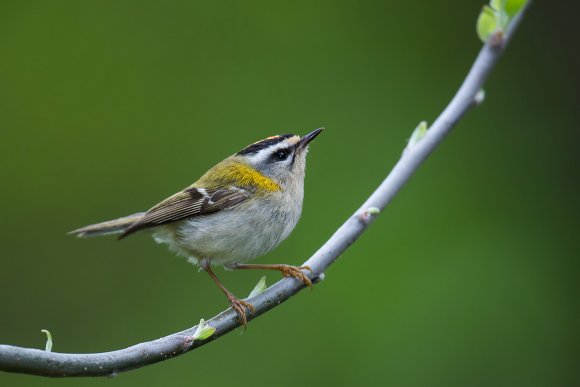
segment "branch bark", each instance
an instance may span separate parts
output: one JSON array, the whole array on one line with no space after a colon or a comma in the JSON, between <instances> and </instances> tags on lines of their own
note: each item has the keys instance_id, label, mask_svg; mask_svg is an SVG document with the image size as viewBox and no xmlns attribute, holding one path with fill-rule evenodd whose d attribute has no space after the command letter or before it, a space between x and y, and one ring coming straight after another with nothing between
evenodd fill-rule
<instances>
[{"instance_id":1,"label":"branch bark","mask_svg":"<svg viewBox=\"0 0 580 387\"><path fill-rule=\"evenodd\" d=\"M529 4L515 17L504 35L496 34L483 46L463 83L449 104L420 141L407 147L400 159L386 178L364 203L332 236L314 255L303 264L311 267L313 271L308 276L315 282L322 278L324 272L365 230L382 210L387 206L402 187L428 156L446 136L467 111L476 104L476 97L505 48ZM114 376L118 373L134 369L165 360L185 353L207 344L233 330L239 326L236 313L229 309L208 320L207 324L215 329L215 333L206 340L192 340L197 326L182 331L156 340L142 343L123 349L109 352L89 354L76 354L58 353L7 345L0 345L0 370L4 371L56 377L75 376ZM291 297L304 288L303 283L292 278L286 278L269 287L264 293L250 299L255 308L255 313L247 317L249 321L270 310Z\"/></svg>"}]
</instances>

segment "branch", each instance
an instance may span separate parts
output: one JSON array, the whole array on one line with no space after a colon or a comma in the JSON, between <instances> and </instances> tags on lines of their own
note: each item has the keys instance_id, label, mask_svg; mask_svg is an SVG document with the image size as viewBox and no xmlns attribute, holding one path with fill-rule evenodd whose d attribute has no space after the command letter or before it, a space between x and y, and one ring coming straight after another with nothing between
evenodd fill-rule
<instances>
[{"instance_id":1,"label":"branch","mask_svg":"<svg viewBox=\"0 0 580 387\"><path fill-rule=\"evenodd\" d=\"M310 266L314 272L308 274L313 281L322 279L324 271L359 237L376 217L391 201L416 170L470 108L480 102L482 95L478 94L523 16L527 5L513 20L504 34L496 32L482 48L463 83L452 100L424 136L416 140L412 139L400 159L387 177L365 202L304 265ZM119 373L162 361L191 351L224 335L238 327L237 315L233 310L229 309L210 319L206 324L215 329L215 333L207 339L195 339L196 326L156 340L142 343L123 349L109 352L89 354L74 354L58 353L7 345L0 345L0 370L13 372L55 377L74 376L114 376ZM304 288L303 283L292 278L285 278L269 288L263 293L251 299L256 312L248 317L249 321L270 310L291 297Z\"/></svg>"}]
</instances>

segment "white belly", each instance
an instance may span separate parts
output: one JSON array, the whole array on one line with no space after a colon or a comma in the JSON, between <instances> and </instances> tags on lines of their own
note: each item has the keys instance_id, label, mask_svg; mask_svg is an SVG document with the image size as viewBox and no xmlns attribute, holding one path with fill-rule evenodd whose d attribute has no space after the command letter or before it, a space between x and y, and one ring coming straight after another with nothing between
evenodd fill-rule
<instances>
[{"instance_id":1,"label":"white belly","mask_svg":"<svg viewBox=\"0 0 580 387\"><path fill-rule=\"evenodd\" d=\"M299 206L286 205L282 208L264 203L264 198L259 205L255 202L249 203L243 203L233 209L202 216L194 217L159 227L154 232L154 237L157 242L168 244L170 249L196 263L202 259L208 259L212 264L225 265L247 261L265 254L274 248L291 233L298 221L301 211L302 198L299 198ZM271 211L263 210L270 207ZM294 212L288 209L294 207Z\"/></svg>"}]
</instances>

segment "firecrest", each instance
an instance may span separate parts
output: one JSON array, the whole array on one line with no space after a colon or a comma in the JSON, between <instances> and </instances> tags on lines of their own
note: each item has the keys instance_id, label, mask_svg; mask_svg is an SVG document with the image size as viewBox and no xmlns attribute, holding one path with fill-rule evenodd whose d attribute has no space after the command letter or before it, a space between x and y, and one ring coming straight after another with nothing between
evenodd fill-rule
<instances>
[{"instance_id":1,"label":"firecrest","mask_svg":"<svg viewBox=\"0 0 580 387\"><path fill-rule=\"evenodd\" d=\"M84 227L69 232L79 237L87 237L111 234L120 234L119 239L145 229L151 230L155 241L168 245L170 250L198 265L207 272L225 294L243 325L247 325L246 308L253 312L254 307L249 303L236 297L221 283L212 270L212 265L221 265L231 269L255 269L278 270L285 276L294 277L311 287L311 282L305 272L311 268L282 265L244 264L246 262L269 252L288 236L297 224L302 211L306 157L309 143L323 131L322 127L302 137L290 134L272 136L248 146L209 169L201 178L188 187L164 200L147 211Z\"/></svg>"}]
</instances>

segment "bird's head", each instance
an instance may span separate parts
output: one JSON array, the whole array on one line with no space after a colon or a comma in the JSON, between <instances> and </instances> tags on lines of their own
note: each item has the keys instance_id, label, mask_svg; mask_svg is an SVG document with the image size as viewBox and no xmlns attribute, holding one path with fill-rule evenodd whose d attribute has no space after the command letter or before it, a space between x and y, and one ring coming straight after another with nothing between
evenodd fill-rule
<instances>
[{"instance_id":1,"label":"bird's head","mask_svg":"<svg viewBox=\"0 0 580 387\"><path fill-rule=\"evenodd\" d=\"M316 136L322 132L323 128L319 128L302 137L292 134L288 134L272 136L249 145L234 155L234 159L245 164L278 183L284 185L294 182L302 183L305 174L306 156L309 144Z\"/></svg>"}]
</instances>

